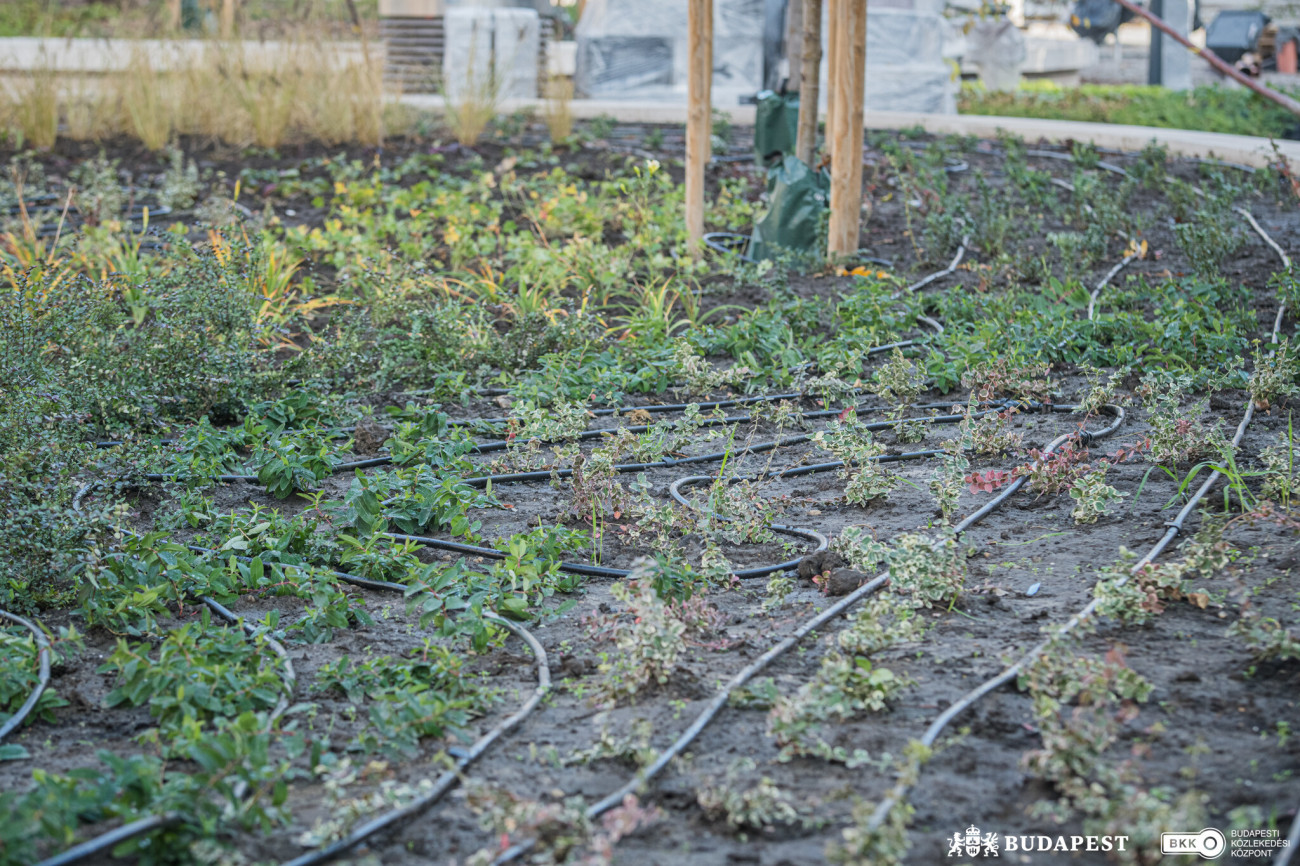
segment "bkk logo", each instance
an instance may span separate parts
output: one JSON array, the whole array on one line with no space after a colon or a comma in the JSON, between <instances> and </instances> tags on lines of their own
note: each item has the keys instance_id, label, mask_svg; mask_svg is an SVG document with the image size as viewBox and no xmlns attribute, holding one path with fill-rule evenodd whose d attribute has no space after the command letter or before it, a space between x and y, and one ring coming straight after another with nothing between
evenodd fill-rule
<instances>
[{"instance_id":1,"label":"bkk logo","mask_svg":"<svg viewBox=\"0 0 1300 866\"><path fill-rule=\"evenodd\" d=\"M1129 836L1098 836L1094 835L1060 836L1032 835L1007 835L1000 837L998 833L982 834L978 827L971 825L963 834L955 832L949 842L948 856L987 857L1000 857L1000 852L1070 852L1087 851L1094 852L1125 851Z\"/></svg>"}]
</instances>

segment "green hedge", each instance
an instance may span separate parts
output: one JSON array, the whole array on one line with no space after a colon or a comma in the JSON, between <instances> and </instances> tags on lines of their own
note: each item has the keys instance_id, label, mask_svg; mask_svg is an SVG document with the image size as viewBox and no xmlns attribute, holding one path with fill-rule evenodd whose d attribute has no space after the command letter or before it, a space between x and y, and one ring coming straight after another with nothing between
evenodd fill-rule
<instances>
[{"instance_id":1,"label":"green hedge","mask_svg":"<svg viewBox=\"0 0 1300 866\"><path fill-rule=\"evenodd\" d=\"M1300 123L1298 119L1282 108L1244 89L1229 89L1216 86L1202 86L1190 91L1176 92L1154 86L1134 85L1084 85L1074 88L1065 88L1046 82L1029 82L1017 93L989 93L979 84L964 84L959 99L959 112L966 114L1012 116L1126 124L1264 136L1280 137Z\"/></svg>"}]
</instances>

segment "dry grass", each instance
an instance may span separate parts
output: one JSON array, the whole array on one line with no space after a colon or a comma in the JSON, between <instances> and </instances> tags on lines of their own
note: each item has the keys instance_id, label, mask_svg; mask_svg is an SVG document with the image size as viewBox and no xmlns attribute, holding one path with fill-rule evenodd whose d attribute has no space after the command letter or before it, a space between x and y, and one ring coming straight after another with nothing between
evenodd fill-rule
<instances>
[{"instance_id":1,"label":"dry grass","mask_svg":"<svg viewBox=\"0 0 1300 866\"><path fill-rule=\"evenodd\" d=\"M557 143L569 137L573 131L574 121L571 104L574 94L574 85L572 79L554 74L547 83L545 91L546 97L544 119L552 141Z\"/></svg>"},{"instance_id":2,"label":"dry grass","mask_svg":"<svg viewBox=\"0 0 1300 866\"><path fill-rule=\"evenodd\" d=\"M463 146L471 146L479 140L489 124L497 115L503 83L494 63L490 63L485 73L475 75L476 39L471 44L463 80L454 89L448 88L445 79L442 87L445 104L445 119L458 143Z\"/></svg>"},{"instance_id":3,"label":"dry grass","mask_svg":"<svg viewBox=\"0 0 1300 866\"><path fill-rule=\"evenodd\" d=\"M48 66L32 70L21 83L10 110L13 125L21 135L26 146L41 149L49 149L55 144L58 134L59 112L59 96L56 75Z\"/></svg>"},{"instance_id":4,"label":"dry grass","mask_svg":"<svg viewBox=\"0 0 1300 866\"><path fill-rule=\"evenodd\" d=\"M87 82L83 81L69 86L62 94L61 103L66 135L73 140L84 141L97 141L107 138L120 131L120 120L119 103L115 89L100 87L98 82Z\"/></svg>"},{"instance_id":5,"label":"dry grass","mask_svg":"<svg viewBox=\"0 0 1300 866\"><path fill-rule=\"evenodd\" d=\"M119 80L122 111L127 123L127 130L151 151L159 151L170 143L177 126L180 104L173 77L156 73L144 52L137 51L133 56L127 71Z\"/></svg>"},{"instance_id":6,"label":"dry grass","mask_svg":"<svg viewBox=\"0 0 1300 866\"><path fill-rule=\"evenodd\" d=\"M66 136L79 140L98 140L120 132L138 140L151 150L162 150L180 134L234 146L280 147L288 140L319 140L330 144L357 143L374 147L382 142L388 121L401 115L385 108L379 60L339 55L335 46L319 43L297 43L275 56L247 56L239 44L214 42L190 64L178 69L160 70L141 52L133 56L126 72L88 87L81 78L61 77L48 70L36 70L19 83L10 97L0 88L0 127L21 135L27 147L50 148L56 142L62 119Z\"/></svg>"},{"instance_id":7,"label":"dry grass","mask_svg":"<svg viewBox=\"0 0 1300 866\"><path fill-rule=\"evenodd\" d=\"M318 84L314 82L305 92L299 123L300 128L327 144L355 142L368 146L381 145L385 132L385 122L381 75L377 63L353 63L342 64L316 63L315 68L324 70L326 79Z\"/></svg>"}]
</instances>

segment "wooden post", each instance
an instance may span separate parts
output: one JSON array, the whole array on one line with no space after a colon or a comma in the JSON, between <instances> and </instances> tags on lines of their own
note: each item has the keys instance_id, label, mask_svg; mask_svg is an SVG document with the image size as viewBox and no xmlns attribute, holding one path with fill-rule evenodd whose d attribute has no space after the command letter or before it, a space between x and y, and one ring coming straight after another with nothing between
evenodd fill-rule
<instances>
[{"instance_id":1,"label":"wooden post","mask_svg":"<svg viewBox=\"0 0 1300 866\"><path fill-rule=\"evenodd\" d=\"M225 39L233 38L234 30L236 0L222 0L219 20L221 37Z\"/></svg>"},{"instance_id":2,"label":"wooden post","mask_svg":"<svg viewBox=\"0 0 1300 866\"><path fill-rule=\"evenodd\" d=\"M803 0L787 0L785 39L785 52L788 68L785 86L786 92L801 92L803 44L803 19L804 5Z\"/></svg>"},{"instance_id":3,"label":"wooden post","mask_svg":"<svg viewBox=\"0 0 1300 866\"><path fill-rule=\"evenodd\" d=\"M841 28L841 10L844 0L824 0L827 12L826 19L829 26L827 37L827 110L825 127L826 131L825 151L828 155L832 154L835 143L831 132L834 127L834 114L836 107L834 96L842 67L838 60L840 44L836 37Z\"/></svg>"},{"instance_id":4,"label":"wooden post","mask_svg":"<svg viewBox=\"0 0 1300 866\"><path fill-rule=\"evenodd\" d=\"M712 50L713 36L713 0L689 0L688 15L688 111L686 131L685 193L686 224L693 256L699 254L704 230L704 203L705 169L711 154L711 84L713 68Z\"/></svg>"},{"instance_id":5,"label":"wooden post","mask_svg":"<svg viewBox=\"0 0 1300 866\"><path fill-rule=\"evenodd\" d=\"M167 29L169 34L173 34L180 29L182 16L181 0L166 0L167 20Z\"/></svg>"},{"instance_id":6,"label":"wooden post","mask_svg":"<svg viewBox=\"0 0 1300 866\"><path fill-rule=\"evenodd\" d=\"M830 215L828 253L831 257L852 255L858 250L862 193L863 108L865 71L866 0L832 0L841 13L838 19L832 19L830 23L836 75L829 95L832 106L830 134L832 145Z\"/></svg>"},{"instance_id":7,"label":"wooden post","mask_svg":"<svg viewBox=\"0 0 1300 866\"><path fill-rule=\"evenodd\" d=\"M794 4L802 4L801 67L799 88L800 102L796 141L796 157L805 163L811 165L815 154L819 115L822 15L822 0L791 0Z\"/></svg>"}]
</instances>

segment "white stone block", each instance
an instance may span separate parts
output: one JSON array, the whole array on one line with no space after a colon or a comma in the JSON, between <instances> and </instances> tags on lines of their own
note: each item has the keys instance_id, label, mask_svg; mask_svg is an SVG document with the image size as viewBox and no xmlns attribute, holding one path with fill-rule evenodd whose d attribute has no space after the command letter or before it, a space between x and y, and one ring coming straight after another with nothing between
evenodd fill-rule
<instances>
[{"instance_id":1,"label":"white stone block","mask_svg":"<svg viewBox=\"0 0 1300 866\"><path fill-rule=\"evenodd\" d=\"M482 95L494 88L496 97L503 99L535 97L538 91L540 20L534 9L453 7L446 10L443 67L444 86L448 97L455 100L468 91Z\"/></svg>"}]
</instances>

